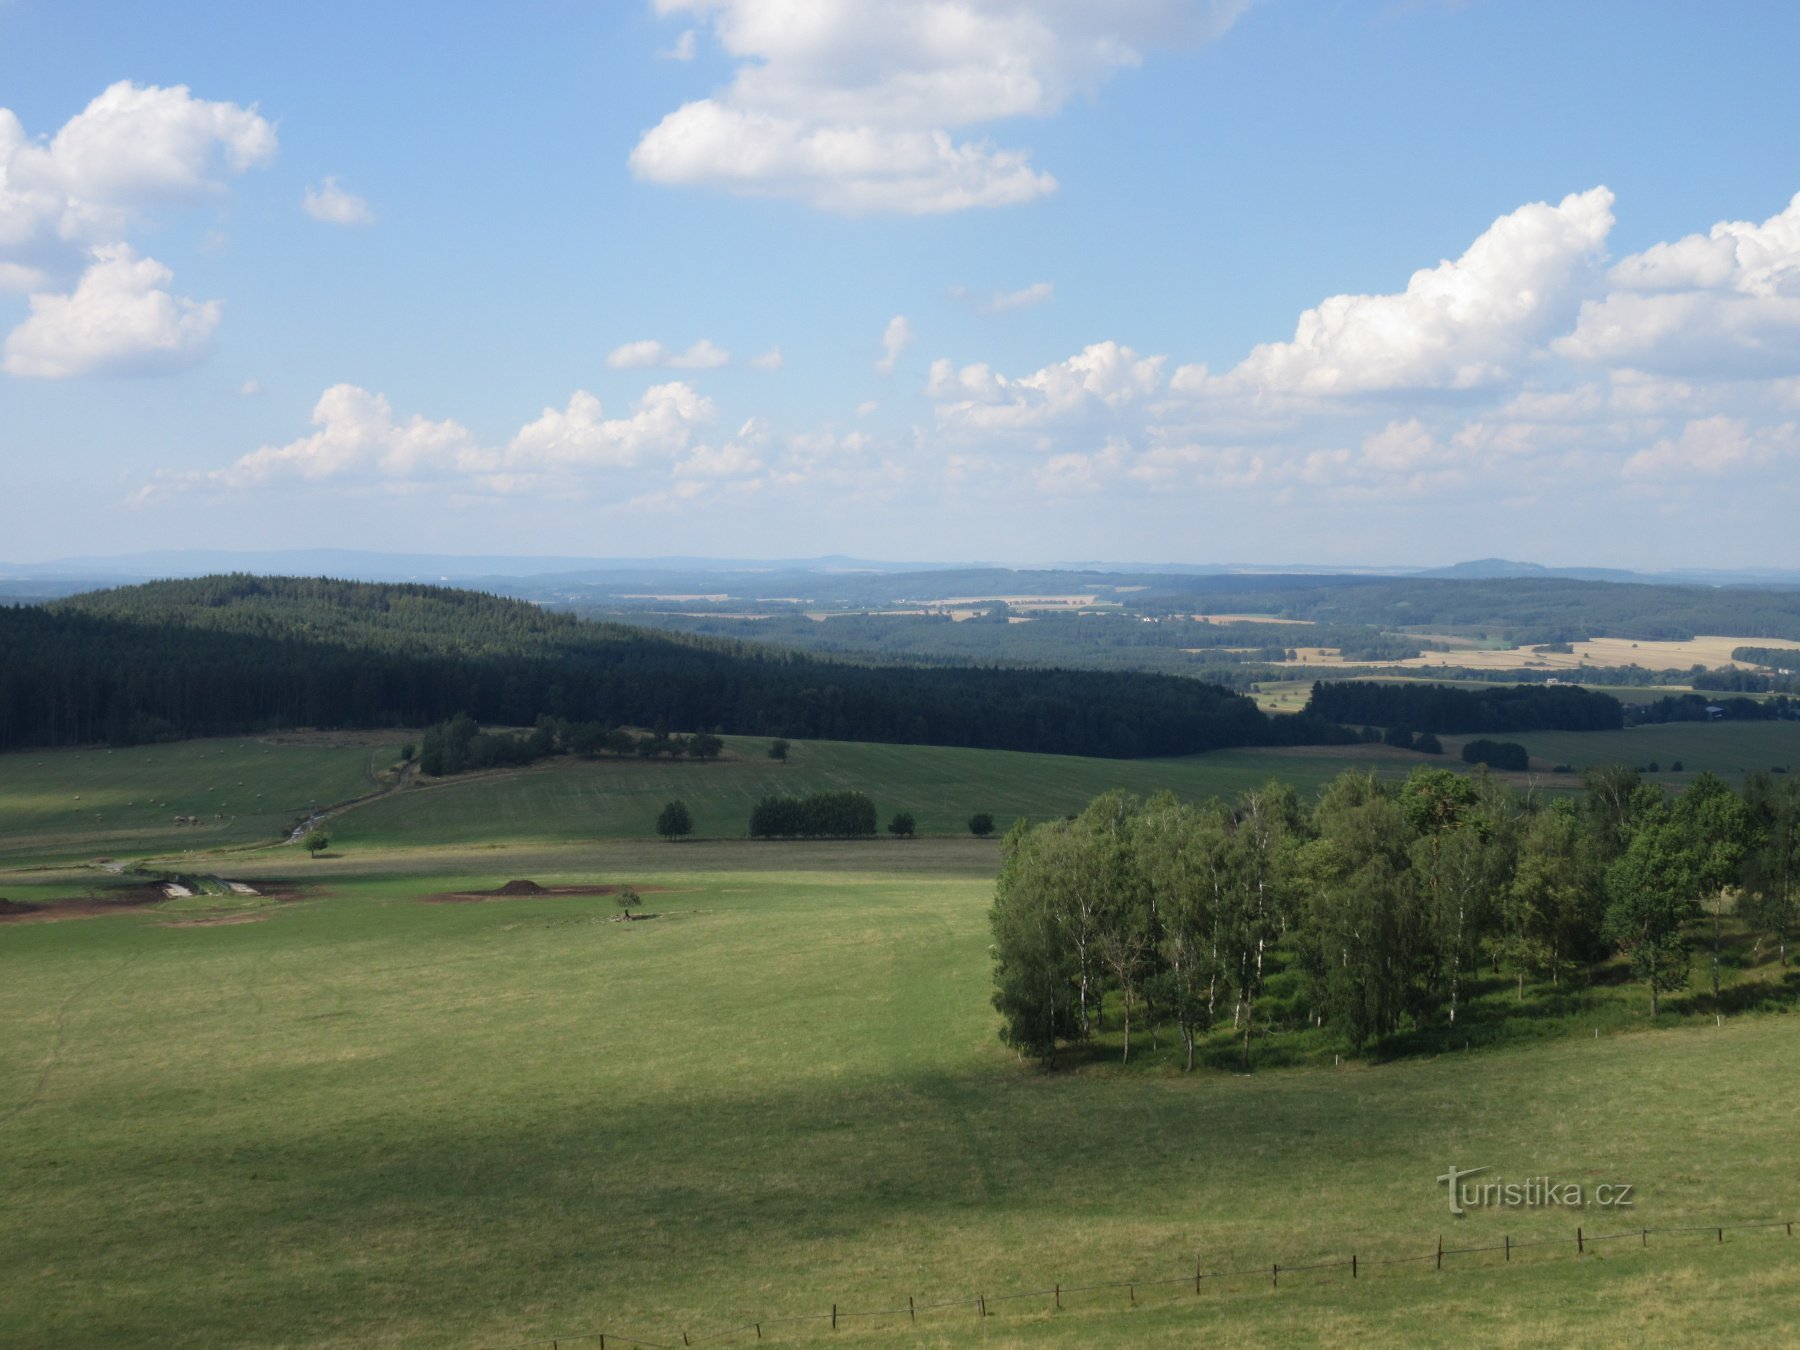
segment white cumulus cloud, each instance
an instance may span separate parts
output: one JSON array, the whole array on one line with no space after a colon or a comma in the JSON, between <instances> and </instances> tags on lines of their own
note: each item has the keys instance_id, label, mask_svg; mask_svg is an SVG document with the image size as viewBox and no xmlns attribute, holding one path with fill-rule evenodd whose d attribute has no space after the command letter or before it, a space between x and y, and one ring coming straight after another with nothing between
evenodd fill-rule
<instances>
[{"instance_id":1,"label":"white cumulus cloud","mask_svg":"<svg viewBox=\"0 0 1800 1350\"><path fill-rule=\"evenodd\" d=\"M221 311L217 301L197 302L170 293L171 272L162 263L140 256L124 239L145 209L218 196L229 177L270 161L276 150L275 128L252 108L194 98L186 86L158 87L123 81L111 85L46 140L29 137L15 112L0 107L0 290L30 293L30 315L6 339L4 367L12 375L40 378L164 373L204 358Z\"/></svg>"},{"instance_id":2,"label":"white cumulus cloud","mask_svg":"<svg viewBox=\"0 0 1800 1350\"><path fill-rule=\"evenodd\" d=\"M360 226L373 224L377 217L365 199L341 187L335 177L328 176L316 187L308 187L303 194L302 207L308 216L321 222L345 226Z\"/></svg>"},{"instance_id":3,"label":"white cumulus cloud","mask_svg":"<svg viewBox=\"0 0 1800 1350\"><path fill-rule=\"evenodd\" d=\"M397 417L385 396L348 383L326 389L311 412L315 432L284 444L261 447L194 481L227 488L249 488L273 482L346 480L396 484L446 479L491 492L505 492L570 476L670 464L699 453L698 437L717 419L713 403L681 382L651 386L624 417L608 418L598 397L577 390L564 408L549 407L500 446L487 446L459 421L421 416ZM743 460L728 446L706 460L718 474Z\"/></svg>"},{"instance_id":4,"label":"white cumulus cloud","mask_svg":"<svg viewBox=\"0 0 1800 1350\"><path fill-rule=\"evenodd\" d=\"M121 236L137 212L149 206L207 197L221 192L225 178L270 161L278 144L273 126L252 108L194 98L185 86L157 87L122 81L109 86L43 144L28 137L14 112L0 108L0 257L56 241L109 242Z\"/></svg>"},{"instance_id":5,"label":"white cumulus cloud","mask_svg":"<svg viewBox=\"0 0 1800 1350\"><path fill-rule=\"evenodd\" d=\"M708 22L723 49L740 63L731 84L713 96L684 104L643 135L631 157L632 171L645 180L793 199L843 213L936 213L1030 201L1056 190L1054 177L1031 167L1029 153L952 135L958 129L1003 119L1051 116L1075 96L1093 93L1118 71L1139 64L1150 47L1205 40L1225 30L1245 0L1111 0L1106 5L1030 0L654 0L661 15L685 14Z\"/></svg>"},{"instance_id":6,"label":"white cumulus cloud","mask_svg":"<svg viewBox=\"0 0 1800 1350\"><path fill-rule=\"evenodd\" d=\"M879 375L888 376L893 374L901 358L914 342L916 335L913 325L906 317L897 315L890 320L885 329L882 340L882 355L875 364L874 369Z\"/></svg>"},{"instance_id":7,"label":"white cumulus cloud","mask_svg":"<svg viewBox=\"0 0 1800 1350\"><path fill-rule=\"evenodd\" d=\"M1382 295L1337 295L1301 315L1292 341L1258 346L1227 378L1232 384L1281 393L1331 395L1422 389L1470 390L1504 382L1578 301L1585 271L1599 254L1613 223L1613 193L1602 187L1567 196L1556 206L1535 202L1501 217L1456 260L1414 273L1404 292Z\"/></svg>"},{"instance_id":8,"label":"white cumulus cloud","mask_svg":"<svg viewBox=\"0 0 1800 1350\"><path fill-rule=\"evenodd\" d=\"M612 351L606 359L607 366L616 369L649 369L662 368L695 370L721 368L730 364L730 353L709 340L702 338L684 351L676 351L657 340L641 340L625 344Z\"/></svg>"},{"instance_id":9,"label":"white cumulus cloud","mask_svg":"<svg viewBox=\"0 0 1800 1350\"><path fill-rule=\"evenodd\" d=\"M1800 372L1800 197L1797 193L1785 210L1761 223L1721 222L1707 233L1657 245L1620 261L1609 274L1610 292L1583 305L1575 331L1554 346L1558 354L1578 360L1669 374L1755 377Z\"/></svg>"},{"instance_id":10,"label":"white cumulus cloud","mask_svg":"<svg viewBox=\"0 0 1800 1350\"><path fill-rule=\"evenodd\" d=\"M166 288L174 277L169 268L154 259L140 258L128 244L99 245L72 294L33 294L28 318L10 333L4 347L4 369L14 376L52 379L88 375L148 375L181 370L205 358L222 309L218 301L201 302L173 295Z\"/></svg>"}]
</instances>

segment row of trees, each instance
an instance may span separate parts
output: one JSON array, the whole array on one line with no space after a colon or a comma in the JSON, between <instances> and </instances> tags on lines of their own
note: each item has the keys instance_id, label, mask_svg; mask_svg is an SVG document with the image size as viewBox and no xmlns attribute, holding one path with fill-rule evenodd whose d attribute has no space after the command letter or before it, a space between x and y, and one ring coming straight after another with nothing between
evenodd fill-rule
<instances>
[{"instance_id":1,"label":"row of trees","mask_svg":"<svg viewBox=\"0 0 1800 1350\"><path fill-rule=\"evenodd\" d=\"M717 759L725 746L721 737L703 732L685 736L671 734L665 720L643 735L599 722L578 722L542 715L529 733L482 731L478 722L465 712L425 730L419 753L420 770L429 776L447 776L473 770L520 766L559 755L573 755L583 758L611 757Z\"/></svg>"},{"instance_id":2,"label":"row of trees","mask_svg":"<svg viewBox=\"0 0 1800 1350\"><path fill-rule=\"evenodd\" d=\"M1355 1051L1407 1027L1457 1024L1477 975L1505 971L1523 999L1527 980L1568 981L1616 952L1649 990L1653 1016L1664 993L1686 985L1692 939L1705 911L1713 916L1714 984L1718 981L1718 912L1736 886L1740 914L1779 943L1783 964L1800 915L1800 786L1756 776L1741 794L1705 775L1676 799L1622 767L1591 772L1585 796L1545 802L1483 779L1423 766L1397 787L1369 775L1343 774L1309 809L1283 784L1196 806L1164 794L1146 802L1123 792L1105 794L1072 820L1016 828L1007 836L991 919L1001 1039L1024 1054L1053 1063L1060 1047L1093 1036L1105 1008L1121 1019L1127 1060L1134 1027L1173 1027L1192 1067L1196 1044L1229 1020L1249 1067L1274 958L1300 974L1290 1020L1334 1029Z\"/></svg>"},{"instance_id":3,"label":"row of trees","mask_svg":"<svg viewBox=\"0 0 1800 1350\"><path fill-rule=\"evenodd\" d=\"M1417 731L1452 734L1549 730L1579 731L1620 729L1624 724L1624 709L1616 698L1572 685L1513 685L1475 689L1431 684L1386 684L1359 682L1315 682L1306 710L1325 721L1409 728Z\"/></svg>"},{"instance_id":4,"label":"row of trees","mask_svg":"<svg viewBox=\"0 0 1800 1350\"><path fill-rule=\"evenodd\" d=\"M877 827L876 807L868 794L847 790L817 793L804 797L781 795L765 797L757 802L751 813L749 831L752 838L853 838L874 836Z\"/></svg>"},{"instance_id":5,"label":"row of trees","mask_svg":"<svg viewBox=\"0 0 1800 1350\"><path fill-rule=\"evenodd\" d=\"M874 805L863 793L824 793L809 798L775 797L762 799L753 811L750 828L751 837L867 837L874 833ZM666 802L656 821L657 833L670 842L688 837L694 830L692 815L684 800ZM902 810L890 818L886 831L897 838L913 838L917 831L915 815ZM978 811L968 821L970 832L979 838L989 837L995 830L992 814Z\"/></svg>"}]
</instances>

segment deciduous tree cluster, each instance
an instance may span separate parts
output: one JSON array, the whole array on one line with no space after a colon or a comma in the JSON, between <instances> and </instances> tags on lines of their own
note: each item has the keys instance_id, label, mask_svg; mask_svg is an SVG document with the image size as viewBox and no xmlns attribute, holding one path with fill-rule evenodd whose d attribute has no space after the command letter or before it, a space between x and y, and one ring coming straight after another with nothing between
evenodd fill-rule
<instances>
[{"instance_id":1,"label":"deciduous tree cluster","mask_svg":"<svg viewBox=\"0 0 1800 1350\"><path fill-rule=\"evenodd\" d=\"M817 793L803 798L781 795L762 798L754 807L749 821L749 833L754 838L851 838L874 836L877 826L876 808L870 797L856 790Z\"/></svg>"},{"instance_id":2,"label":"deciduous tree cluster","mask_svg":"<svg viewBox=\"0 0 1800 1350\"><path fill-rule=\"evenodd\" d=\"M1027 1056L1054 1063L1060 1048L1094 1035L1104 1013L1117 1020L1128 1060L1134 1036L1150 1025L1179 1035L1191 1069L1197 1042L1229 1023L1250 1065L1273 956L1300 974L1289 1016L1336 1030L1354 1051L1410 1027L1456 1025L1476 974L1502 970L1518 981L1566 982L1616 951L1649 991L1653 1015L1664 992L1686 986L1695 928L1735 891L1741 914L1780 942L1784 962L1800 911L1800 786L1760 775L1741 794L1708 775L1675 798L1623 768L1591 772L1584 797L1542 801L1481 778L1423 766L1397 787L1365 774L1343 774L1308 808L1282 784L1195 806L1167 794L1145 801L1120 791L1099 797L1076 819L1015 827L1007 837L991 918L1001 1039Z\"/></svg>"}]
</instances>

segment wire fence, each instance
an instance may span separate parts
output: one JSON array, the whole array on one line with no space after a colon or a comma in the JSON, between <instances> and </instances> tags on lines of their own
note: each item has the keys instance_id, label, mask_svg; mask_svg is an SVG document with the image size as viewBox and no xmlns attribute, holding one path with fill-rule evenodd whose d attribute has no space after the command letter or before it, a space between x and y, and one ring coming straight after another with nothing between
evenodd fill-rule
<instances>
[{"instance_id":1,"label":"wire fence","mask_svg":"<svg viewBox=\"0 0 1800 1350\"><path fill-rule=\"evenodd\" d=\"M1631 1240L1648 1249L1650 1238L1702 1234L1723 1245L1727 1232L1779 1232L1793 1238L1794 1220L1750 1220L1659 1228L1642 1227L1597 1234L1577 1225L1573 1236L1517 1241L1506 1235L1497 1243L1447 1248L1440 1234L1433 1250L1420 1254L1370 1258L1353 1251L1343 1258L1290 1264L1277 1261L1235 1268L1208 1269L1200 1256L1191 1272L1160 1278L1116 1280L1082 1284L1055 1283L1039 1289L991 1294L982 1293L923 1303L911 1297L890 1307L858 1309L832 1304L829 1310L749 1320L699 1333L684 1328L655 1339L615 1330L576 1332L511 1343L494 1350L560 1350L564 1347L619 1347L670 1350L732 1339L767 1339L778 1330L805 1327L834 1331L885 1319L894 1324L916 1325L921 1315L959 1310L985 1320L996 1305L1033 1301L1044 1301L1047 1310L1062 1311L1065 1297L1124 1290L1130 1306L1137 1306L1139 1291L1164 1290L1177 1286L1201 1296L1210 1282L1251 1279L1266 1280L1279 1290L1282 1276L1332 1270L1347 1271L1354 1281L1366 1271L1396 1266L1427 1265L1440 1272L1448 1258L1500 1252L1508 1264L1517 1252L1558 1247L1579 1257L1604 1244Z\"/></svg>"}]
</instances>

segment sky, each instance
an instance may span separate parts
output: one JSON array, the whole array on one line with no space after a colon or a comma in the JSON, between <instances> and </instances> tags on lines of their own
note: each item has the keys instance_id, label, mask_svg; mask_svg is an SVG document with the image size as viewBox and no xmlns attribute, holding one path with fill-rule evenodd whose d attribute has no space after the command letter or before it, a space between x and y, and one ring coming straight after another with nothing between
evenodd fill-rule
<instances>
[{"instance_id":1,"label":"sky","mask_svg":"<svg viewBox=\"0 0 1800 1350\"><path fill-rule=\"evenodd\" d=\"M160 548L367 548L422 552L948 560L1420 564L1500 555L1558 565L1799 567L1800 367L1800 4L1504 0L536 0L305 4L0 0L0 530L0 559L19 562Z\"/></svg>"}]
</instances>

